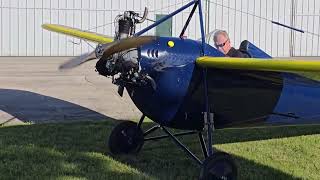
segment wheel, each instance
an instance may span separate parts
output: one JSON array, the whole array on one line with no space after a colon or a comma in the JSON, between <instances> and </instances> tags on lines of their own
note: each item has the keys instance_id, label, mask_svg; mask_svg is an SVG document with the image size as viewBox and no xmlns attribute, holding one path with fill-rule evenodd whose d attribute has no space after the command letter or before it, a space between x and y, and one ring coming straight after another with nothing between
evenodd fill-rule
<instances>
[{"instance_id":1,"label":"wheel","mask_svg":"<svg viewBox=\"0 0 320 180\"><path fill-rule=\"evenodd\" d=\"M233 180L237 179L237 168L234 162L229 154L222 152L217 152L205 159L200 174L200 180Z\"/></svg>"},{"instance_id":2,"label":"wheel","mask_svg":"<svg viewBox=\"0 0 320 180\"><path fill-rule=\"evenodd\" d=\"M126 154L135 153L139 152L144 142L144 137L141 128L138 128L137 123L136 123L129 121L124 121L126 122L122 122L119 124L113 129L109 138L109 148L112 154Z\"/></svg>"}]
</instances>

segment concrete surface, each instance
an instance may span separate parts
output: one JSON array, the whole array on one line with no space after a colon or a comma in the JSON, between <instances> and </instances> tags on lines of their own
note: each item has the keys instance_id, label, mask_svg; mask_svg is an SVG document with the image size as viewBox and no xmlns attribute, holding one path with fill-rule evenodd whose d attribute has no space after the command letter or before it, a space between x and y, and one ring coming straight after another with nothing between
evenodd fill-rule
<instances>
[{"instance_id":1,"label":"concrete surface","mask_svg":"<svg viewBox=\"0 0 320 180\"><path fill-rule=\"evenodd\" d=\"M99 75L94 71L95 61L90 62L70 71L62 72L58 72L58 66L70 57L0 57L0 125L8 125L24 123L70 122L84 120L102 120L107 118L122 119L137 119L142 114L134 105L126 93L122 99L117 93L117 87L110 82L112 80ZM297 57L289 59L320 59L319 57Z\"/></svg>"},{"instance_id":2,"label":"concrete surface","mask_svg":"<svg viewBox=\"0 0 320 180\"><path fill-rule=\"evenodd\" d=\"M63 72L59 72L57 68L62 63L68 59L68 57L0 57L0 125L7 125L27 122L32 123L63 122L67 122L83 120L100 120L108 118L121 119L132 119L137 118L141 115L140 111L136 108L126 93L122 99L117 93L117 87L110 82L112 80L99 75L94 71L95 61L90 62L70 71Z\"/></svg>"}]
</instances>

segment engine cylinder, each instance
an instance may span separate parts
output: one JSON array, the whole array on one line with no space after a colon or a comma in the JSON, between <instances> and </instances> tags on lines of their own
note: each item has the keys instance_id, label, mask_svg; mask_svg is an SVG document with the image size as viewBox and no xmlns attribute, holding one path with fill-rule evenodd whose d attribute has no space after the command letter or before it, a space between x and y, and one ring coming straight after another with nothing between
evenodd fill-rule
<instances>
[{"instance_id":1,"label":"engine cylinder","mask_svg":"<svg viewBox=\"0 0 320 180\"><path fill-rule=\"evenodd\" d=\"M127 19L120 19L118 23L119 23L119 35L120 39L127 38L130 34L131 28L133 25L131 21Z\"/></svg>"}]
</instances>

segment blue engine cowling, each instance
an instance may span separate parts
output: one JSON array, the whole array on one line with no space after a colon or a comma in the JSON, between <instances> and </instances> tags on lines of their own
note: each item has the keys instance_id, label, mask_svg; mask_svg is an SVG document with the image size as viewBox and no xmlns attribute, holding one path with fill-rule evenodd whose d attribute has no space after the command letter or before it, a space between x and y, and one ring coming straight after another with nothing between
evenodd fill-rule
<instances>
[{"instance_id":1,"label":"blue engine cowling","mask_svg":"<svg viewBox=\"0 0 320 180\"><path fill-rule=\"evenodd\" d=\"M134 87L126 86L127 89L130 96L135 104L143 113L154 121L163 125L168 125L175 116L179 108L186 97L191 79L192 79L195 68L195 62L201 53L201 42L185 39L165 37L159 37L155 43L142 46L139 53L141 73L146 73L153 78L156 84L156 89L154 89L150 86ZM208 45L206 48L211 48L210 51L217 53L211 55L222 56L224 55ZM175 46L171 47L168 44L169 40L173 42Z\"/></svg>"}]
</instances>

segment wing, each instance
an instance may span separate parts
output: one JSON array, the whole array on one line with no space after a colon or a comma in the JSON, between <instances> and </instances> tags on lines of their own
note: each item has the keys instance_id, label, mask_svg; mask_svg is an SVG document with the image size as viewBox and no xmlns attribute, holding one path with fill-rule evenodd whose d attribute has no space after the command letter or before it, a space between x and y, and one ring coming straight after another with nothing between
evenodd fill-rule
<instances>
[{"instance_id":1,"label":"wing","mask_svg":"<svg viewBox=\"0 0 320 180\"><path fill-rule=\"evenodd\" d=\"M249 70L268 71L285 72L308 71L320 71L320 61L316 60L296 60L274 59L269 59L247 58L237 58L219 57L215 57L203 56L196 59L196 64L201 67L229 69Z\"/></svg>"},{"instance_id":2,"label":"wing","mask_svg":"<svg viewBox=\"0 0 320 180\"><path fill-rule=\"evenodd\" d=\"M89 40L89 41L98 43L103 44L112 42L113 40L112 38L104 35L78 29L69 27L67 26L52 24L43 24L42 27L43 28L47 30L63 34L75 37L81 39Z\"/></svg>"}]
</instances>

